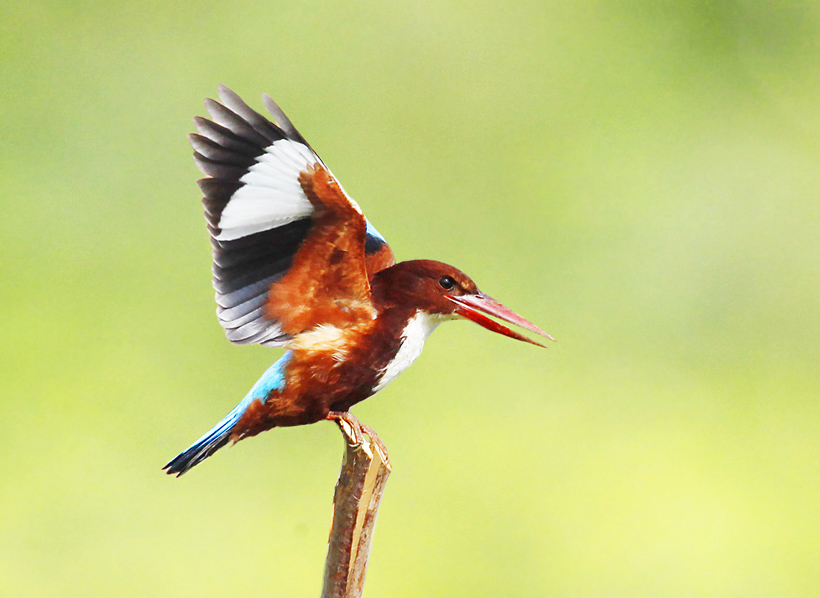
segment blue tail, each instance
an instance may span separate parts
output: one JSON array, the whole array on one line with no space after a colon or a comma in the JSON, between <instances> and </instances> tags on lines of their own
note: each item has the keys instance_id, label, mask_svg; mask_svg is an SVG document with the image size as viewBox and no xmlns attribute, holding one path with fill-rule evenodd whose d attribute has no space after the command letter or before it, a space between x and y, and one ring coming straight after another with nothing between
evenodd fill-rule
<instances>
[{"instance_id":1,"label":"blue tail","mask_svg":"<svg viewBox=\"0 0 820 598\"><path fill-rule=\"evenodd\" d=\"M264 373L242 401L213 428L182 453L169 462L163 469L169 474L180 476L224 446L228 443L235 426L255 399L264 403L273 390L283 391L285 383L285 367L292 355L292 351L288 351Z\"/></svg>"}]
</instances>

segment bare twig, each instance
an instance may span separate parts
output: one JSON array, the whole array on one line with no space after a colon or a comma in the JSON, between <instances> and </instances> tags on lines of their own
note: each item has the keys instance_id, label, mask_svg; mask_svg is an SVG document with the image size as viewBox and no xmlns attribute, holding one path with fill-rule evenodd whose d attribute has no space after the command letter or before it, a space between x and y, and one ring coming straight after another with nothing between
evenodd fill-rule
<instances>
[{"instance_id":1,"label":"bare twig","mask_svg":"<svg viewBox=\"0 0 820 598\"><path fill-rule=\"evenodd\" d=\"M346 450L334 496L333 520L326 561L322 598L359 598L362 594L367 563L378 509L391 468L386 450L377 435L369 428L360 424L353 416L345 413L345 418L336 420L346 439Z\"/></svg>"}]
</instances>

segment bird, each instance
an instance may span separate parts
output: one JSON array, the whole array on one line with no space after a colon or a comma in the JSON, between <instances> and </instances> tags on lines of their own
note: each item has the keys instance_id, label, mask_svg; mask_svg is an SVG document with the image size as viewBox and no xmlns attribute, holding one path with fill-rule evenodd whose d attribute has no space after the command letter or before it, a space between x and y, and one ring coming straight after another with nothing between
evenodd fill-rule
<instances>
[{"instance_id":1,"label":"bird","mask_svg":"<svg viewBox=\"0 0 820 598\"><path fill-rule=\"evenodd\" d=\"M496 333L543 347L540 343L503 325L490 316L554 341L549 334L478 289L473 280L455 267L431 259L397 262L389 245L272 98L263 94L263 104L274 119L263 117L223 84L217 89L221 102L206 98L205 106L211 118L194 117L197 133L189 135L195 163L205 176L198 181L213 251L213 281L219 321L231 343L286 348L286 352L256 382L241 402L209 431L162 468L179 477L223 447L276 427L305 425L325 420L348 425L359 439L363 431L376 440L378 436L349 413L352 406L380 392L418 358L429 335L443 321L466 318Z\"/></svg>"}]
</instances>

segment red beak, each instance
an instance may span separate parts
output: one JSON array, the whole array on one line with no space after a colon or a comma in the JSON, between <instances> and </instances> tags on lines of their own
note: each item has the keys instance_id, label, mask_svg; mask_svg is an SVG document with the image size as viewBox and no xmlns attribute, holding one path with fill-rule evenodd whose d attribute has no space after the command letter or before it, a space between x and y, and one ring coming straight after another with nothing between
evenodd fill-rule
<instances>
[{"instance_id":1,"label":"red beak","mask_svg":"<svg viewBox=\"0 0 820 598\"><path fill-rule=\"evenodd\" d=\"M543 347L544 345L508 328L482 314L485 313L528 330L534 333L554 341L555 339L547 333L489 296L480 292L473 295L455 296L445 295L448 299L457 305L456 313L477 323L487 329L515 339L527 342Z\"/></svg>"}]
</instances>

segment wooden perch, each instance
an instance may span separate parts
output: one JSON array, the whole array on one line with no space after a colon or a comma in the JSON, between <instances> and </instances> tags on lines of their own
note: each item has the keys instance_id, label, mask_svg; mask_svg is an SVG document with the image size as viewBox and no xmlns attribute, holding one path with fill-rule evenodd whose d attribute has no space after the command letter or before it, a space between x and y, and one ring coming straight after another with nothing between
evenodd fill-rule
<instances>
[{"instance_id":1,"label":"wooden perch","mask_svg":"<svg viewBox=\"0 0 820 598\"><path fill-rule=\"evenodd\" d=\"M327 554L322 598L359 598L362 594L366 570L378 509L391 468L386 449L376 433L346 412L336 421L346 439L346 451L335 490L333 506L333 519Z\"/></svg>"}]
</instances>

